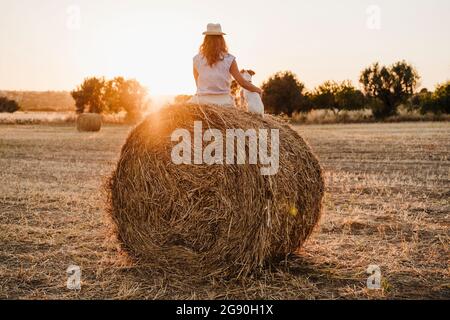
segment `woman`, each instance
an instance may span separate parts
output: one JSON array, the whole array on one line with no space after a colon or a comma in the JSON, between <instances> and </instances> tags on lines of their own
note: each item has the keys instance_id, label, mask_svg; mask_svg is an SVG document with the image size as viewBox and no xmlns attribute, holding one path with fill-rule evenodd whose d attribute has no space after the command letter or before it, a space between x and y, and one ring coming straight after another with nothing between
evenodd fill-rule
<instances>
[{"instance_id":1,"label":"woman","mask_svg":"<svg viewBox=\"0 0 450 320\"><path fill-rule=\"evenodd\" d=\"M197 88L197 94L190 99L190 103L219 105L225 107L235 107L234 100L230 92L232 77L237 81L240 86L252 92L256 92L262 95L262 90L244 79L240 73L235 57L229 53L220 24L208 24L207 31L203 33L205 36L204 41L200 48L200 52L193 58L193 70Z\"/></svg>"}]
</instances>

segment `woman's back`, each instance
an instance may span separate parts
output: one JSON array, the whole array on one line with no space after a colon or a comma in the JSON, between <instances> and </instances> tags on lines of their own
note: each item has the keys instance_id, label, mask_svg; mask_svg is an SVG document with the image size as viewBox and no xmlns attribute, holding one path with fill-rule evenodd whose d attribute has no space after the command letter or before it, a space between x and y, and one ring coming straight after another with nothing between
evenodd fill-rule
<instances>
[{"instance_id":1,"label":"woman's back","mask_svg":"<svg viewBox=\"0 0 450 320\"><path fill-rule=\"evenodd\" d=\"M194 56L194 66L198 73L197 86L197 95L213 95L230 94L230 90L232 78L230 71L231 65L236 58L230 54L224 54L223 59L218 61L212 66L209 65L207 60L201 53Z\"/></svg>"}]
</instances>

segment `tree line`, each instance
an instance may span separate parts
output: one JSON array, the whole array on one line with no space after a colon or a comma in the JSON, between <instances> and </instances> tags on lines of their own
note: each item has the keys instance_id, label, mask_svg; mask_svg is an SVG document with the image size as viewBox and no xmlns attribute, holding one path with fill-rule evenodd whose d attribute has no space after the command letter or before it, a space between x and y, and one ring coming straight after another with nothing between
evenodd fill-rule
<instances>
[{"instance_id":1,"label":"tree line","mask_svg":"<svg viewBox=\"0 0 450 320\"><path fill-rule=\"evenodd\" d=\"M126 121L133 122L139 120L143 112L149 107L148 93L147 89L134 79L126 79L119 77L109 80L97 77L93 77L83 80L85 81L70 93L75 101L76 113L82 113L86 112L93 113L115 113L126 112Z\"/></svg>"},{"instance_id":2,"label":"tree line","mask_svg":"<svg viewBox=\"0 0 450 320\"><path fill-rule=\"evenodd\" d=\"M9 113L13 113L19 110L20 109L19 105L15 100L9 99L6 97L0 97L0 112Z\"/></svg>"},{"instance_id":3,"label":"tree line","mask_svg":"<svg viewBox=\"0 0 450 320\"><path fill-rule=\"evenodd\" d=\"M12 100L16 101L20 106L20 111L35 111L56 112L73 111L74 107L74 101L70 95L70 93L66 91L0 91L0 95Z\"/></svg>"},{"instance_id":4,"label":"tree line","mask_svg":"<svg viewBox=\"0 0 450 320\"><path fill-rule=\"evenodd\" d=\"M310 111L319 109L330 110L336 114L345 111L371 109L374 118L381 120L397 114L400 106L404 106L408 111L417 111L421 113L450 114L450 80L438 85L433 92L426 89L416 92L420 77L416 69L405 61L400 61L389 66L383 66L378 63L374 63L361 72L359 82L362 90L356 88L349 80L339 82L333 81L326 81L309 92L305 86L294 73L288 71L276 73L263 83L262 87L264 91L263 100L268 113L291 116L295 113L306 113ZM89 112L96 113L114 113L125 112L127 121L134 122L140 119L143 112L149 108L148 90L135 80L119 77L109 80L102 77L93 77L86 79L74 90L69 93L74 100L77 113ZM0 112L14 112L19 110L19 104L13 99L0 96ZM239 85L233 81L231 91L238 102ZM175 102L185 102L192 96L180 95L175 98Z\"/></svg>"},{"instance_id":5,"label":"tree line","mask_svg":"<svg viewBox=\"0 0 450 320\"><path fill-rule=\"evenodd\" d=\"M264 91L263 100L268 112L275 114L285 114L289 116L296 112L307 112L314 109L326 109L338 113L343 110L350 110L371 109L374 117L378 119L384 119L397 114L399 106L403 105L409 110L417 110L424 114L430 112L438 114L450 114L450 81L438 85L433 93L424 88L421 92L415 93L420 76L414 67L403 60L390 66L382 66L377 62L362 71L360 77L361 90L356 89L350 81L337 82L333 81L327 81L320 85L310 92L306 91L304 84L298 80L297 76L291 72L280 72L269 78L262 86Z\"/></svg>"}]
</instances>

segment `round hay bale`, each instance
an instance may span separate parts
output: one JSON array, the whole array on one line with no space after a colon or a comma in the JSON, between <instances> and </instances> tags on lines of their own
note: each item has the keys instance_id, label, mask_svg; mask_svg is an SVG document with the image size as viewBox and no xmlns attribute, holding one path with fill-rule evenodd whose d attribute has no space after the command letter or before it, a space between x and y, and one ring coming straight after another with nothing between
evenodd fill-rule
<instances>
[{"instance_id":1,"label":"round hay bale","mask_svg":"<svg viewBox=\"0 0 450 320\"><path fill-rule=\"evenodd\" d=\"M132 131L123 146L117 166L107 184L109 206L108 212L111 218L119 241L124 249L134 257L157 266L187 271L194 275L232 276L237 277L249 275L272 262L296 251L310 235L320 216L324 185L321 168L318 161L305 141L286 124L270 116L258 117L239 110L210 106L199 106L182 104L167 107L148 117ZM182 140L172 141L171 136L175 129L185 129L194 137L194 121L201 121L203 130L217 129L225 136L228 129L255 129L259 132L270 129L279 129L279 169L275 175L262 175L261 169L265 166L260 163L253 164L247 159L244 164L175 164L171 156L173 148ZM245 143L246 152L250 151L249 138ZM277 150L269 140L270 152ZM238 148L230 151L235 155ZM222 145L226 146L225 137ZM193 149L191 160L195 153Z\"/></svg>"},{"instance_id":2,"label":"round hay bale","mask_svg":"<svg viewBox=\"0 0 450 320\"><path fill-rule=\"evenodd\" d=\"M92 113L83 113L78 116L77 121L77 130L81 132L96 132L100 131L102 123L102 117L100 114Z\"/></svg>"}]
</instances>

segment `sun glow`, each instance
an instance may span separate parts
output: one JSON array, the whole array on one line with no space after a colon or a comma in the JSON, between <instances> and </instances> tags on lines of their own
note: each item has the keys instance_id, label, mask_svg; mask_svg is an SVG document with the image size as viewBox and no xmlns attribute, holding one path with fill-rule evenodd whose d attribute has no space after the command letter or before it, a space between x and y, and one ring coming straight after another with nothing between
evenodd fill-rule
<instances>
[{"instance_id":1,"label":"sun glow","mask_svg":"<svg viewBox=\"0 0 450 320\"><path fill-rule=\"evenodd\" d=\"M95 29L91 36L96 39L100 39L95 46L99 49L94 52L90 51L88 55L84 55L83 64L88 66L92 60L102 61L96 66L92 65L93 69L97 69L96 73L111 78L119 75L129 78L134 78L148 88L151 95L173 95L183 93L192 93L195 89L194 81L192 75L192 58L201 39L194 31L189 36L177 34L179 26L169 24L155 12L147 13L136 13L124 16L120 25L114 24L107 24L101 28ZM156 29L157 24L162 27ZM172 17L176 20L176 14Z\"/></svg>"}]
</instances>

